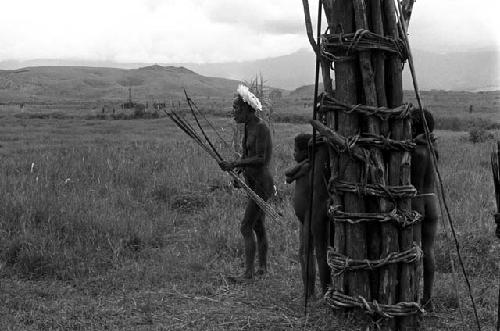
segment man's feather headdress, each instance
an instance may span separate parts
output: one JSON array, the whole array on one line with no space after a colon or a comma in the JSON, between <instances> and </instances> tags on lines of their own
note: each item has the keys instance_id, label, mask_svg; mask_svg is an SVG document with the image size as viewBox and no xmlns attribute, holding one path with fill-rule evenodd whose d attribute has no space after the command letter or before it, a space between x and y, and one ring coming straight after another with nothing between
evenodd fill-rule
<instances>
[{"instance_id":1,"label":"man's feather headdress","mask_svg":"<svg viewBox=\"0 0 500 331\"><path fill-rule=\"evenodd\" d=\"M243 100L245 102L249 105L255 110L258 111L262 111L262 107L261 103L257 97L251 92L249 91L248 87L242 84L240 84L237 89L238 94Z\"/></svg>"}]
</instances>

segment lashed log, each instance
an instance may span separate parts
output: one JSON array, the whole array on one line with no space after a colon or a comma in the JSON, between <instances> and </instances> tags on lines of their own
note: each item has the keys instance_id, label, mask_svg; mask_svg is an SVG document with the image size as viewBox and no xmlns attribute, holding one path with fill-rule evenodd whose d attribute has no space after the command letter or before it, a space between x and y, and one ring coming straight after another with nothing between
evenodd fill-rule
<instances>
[{"instance_id":1,"label":"lashed log","mask_svg":"<svg viewBox=\"0 0 500 331\"><path fill-rule=\"evenodd\" d=\"M378 300L384 304L395 304L397 296L396 290L398 279L398 269L396 265L391 265L381 268L379 273ZM375 80L377 92L377 98L378 106L388 106L385 84L385 54L381 51L375 51L373 55L373 60L375 68ZM385 238L380 243L380 255L386 255L398 250L398 230L394 224L385 223L380 225L381 238ZM383 21L382 0L369 0L372 26L372 32L383 36L385 31ZM396 327L394 319L381 326L381 330L394 330ZM386 136L388 133L388 121L383 121L380 125L380 132Z\"/></svg>"},{"instance_id":2,"label":"lashed log","mask_svg":"<svg viewBox=\"0 0 500 331\"><path fill-rule=\"evenodd\" d=\"M355 258L366 257L366 244L364 226L357 224L343 224L335 223L335 237L334 247L337 252ZM358 98L356 75L356 61L335 61L335 65L336 98L343 102L351 104L357 104ZM354 33L354 26L353 6L351 0L336 0L325 4L325 8L330 8L332 12L327 14L332 27L344 33ZM371 299L368 274L365 270L364 272L349 272L346 276L347 283L345 288L339 289L353 296L361 296L369 300ZM352 182L359 182L361 174L360 165L352 161L347 153L341 153L339 161L339 169L346 169L344 173L339 174L340 178ZM355 114L338 113L338 132L344 136L353 136L359 131L359 116ZM344 198L344 208L346 212L364 212L364 199L356 194L345 193Z\"/></svg>"},{"instance_id":3,"label":"lashed log","mask_svg":"<svg viewBox=\"0 0 500 331\"><path fill-rule=\"evenodd\" d=\"M326 138L328 143L329 143L337 150L345 148L348 143L348 140L330 127L326 126L318 120L311 120L310 122L313 127L318 130L323 137ZM355 145L350 150L351 155L359 161L363 161L363 162L367 160L368 152L366 149Z\"/></svg>"},{"instance_id":4,"label":"lashed log","mask_svg":"<svg viewBox=\"0 0 500 331\"><path fill-rule=\"evenodd\" d=\"M379 107L387 107L387 98L385 84L385 55L383 51L375 51L372 56L374 65L375 75L375 82L377 93L377 101ZM366 2L369 4L371 19L371 30L375 33L383 36L385 31L383 22L382 9L382 0L370 0ZM387 136L388 130L388 121L382 121L380 130L383 135Z\"/></svg>"},{"instance_id":5,"label":"lashed log","mask_svg":"<svg viewBox=\"0 0 500 331\"><path fill-rule=\"evenodd\" d=\"M380 97L384 103L387 98L382 93L386 88L379 89L377 94L377 87L375 83L375 73L372 67L371 56L371 51L362 51L359 55L362 83L364 90L365 104L369 106L379 106L378 98ZM384 304L393 304L395 297L395 288L397 281L397 267L393 265L384 269L383 272L388 280L383 282L379 289L379 272L376 270L371 272L371 293L373 298ZM373 260L378 259L381 255L381 224L372 224L369 226L370 234L368 246L369 246L368 259ZM372 148L371 153L371 157L375 165L375 170L372 174L371 183L376 184L385 185L385 167L382 152L377 148ZM356 30L362 29L365 30L369 29L366 9L364 0L354 0ZM387 212L390 208L387 201L382 198L378 199L370 199L367 207L369 212ZM369 134L380 135L380 120L372 115L366 118L366 128ZM383 233L389 236L397 236L397 232L392 224L388 224L383 227L394 231L392 233ZM383 328L394 329L394 321L388 321L388 325L384 325ZM374 24L381 25L381 16L374 15L377 20ZM384 301L381 301L379 291L381 291ZM387 255L391 252L383 252Z\"/></svg>"},{"instance_id":6,"label":"lashed log","mask_svg":"<svg viewBox=\"0 0 500 331\"><path fill-rule=\"evenodd\" d=\"M395 55L389 54L386 66L388 80L387 78L386 86L388 95L388 103L389 107L401 105L403 100L402 81L402 66L401 59ZM410 182L411 163L409 153L404 153L396 152L391 154L389 166L389 185L404 185ZM398 300L403 301L410 302L415 300L414 292L415 286L415 279L414 266L402 265L399 277L399 291ZM398 38L398 30L394 0L384 0L384 10L386 21L386 35L393 38ZM408 227L400 232L399 250L405 250L413 245L413 227ZM390 128L393 139L402 140L406 138L405 131L403 120L396 120L392 123ZM399 318L399 328L403 330L414 328L417 326L415 316L408 316ZM402 210L411 210L411 202L408 198L399 202L399 208Z\"/></svg>"}]
</instances>

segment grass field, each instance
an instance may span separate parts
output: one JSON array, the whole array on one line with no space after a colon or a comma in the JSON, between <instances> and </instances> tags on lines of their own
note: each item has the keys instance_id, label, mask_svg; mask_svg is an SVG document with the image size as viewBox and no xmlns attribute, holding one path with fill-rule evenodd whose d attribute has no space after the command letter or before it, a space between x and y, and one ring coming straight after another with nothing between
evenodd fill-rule
<instances>
[{"instance_id":1,"label":"grass field","mask_svg":"<svg viewBox=\"0 0 500 331\"><path fill-rule=\"evenodd\" d=\"M75 110L37 108L23 112L11 106L0 108L0 213L0 320L4 330L94 329L138 330L303 329L353 330L357 323L349 316L337 316L320 301L313 302L306 318L303 309L302 287L297 256L298 228L290 203L292 187L284 185L284 169L292 165L292 141L297 132L310 132L309 125L279 123L275 125L273 170L279 193L271 203L284 214L285 228L269 220L270 264L269 274L250 283L233 283L228 276L241 272L243 247L238 228L246 200L245 193L231 188L228 177L221 172L216 164L165 118L153 120L89 120L87 115ZM441 170L447 195L484 330L494 330L498 286L500 241L495 239L493 215L495 209L489 155L495 144L494 140L472 145L465 131L438 131ZM473 317L464 282L460 275L456 289L447 253L454 250L441 223L437 250L438 270L435 287L436 311L426 316L423 322L426 330L473 330ZM232 133L230 121L216 117L214 121L228 140ZM63 114L52 116L34 116L40 114ZM231 152L225 148L225 156L230 158ZM497 113L487 117L496 121Z\"/></svg>"},{"instance_id":2,"label":"grass field","mask_svg":"<svg viewBox=\"0 0 500 331\"><path fill-rule=\"evenodd\" d=\"M500 92L498 91L471 93L473 92L451 91L422 91L421 96L424 106L429 109L434 113L436 122L436 128L442 130L467 131L473 128L496 129L500 129ZM296 122L301 123L308 118L313 102L312 98L314 91L312 85L300 89L280 100L276 101L277 105L277 110L275 116L278 121L289 122ZM413 91L404 91L404 100L417 105L415 94Z\"/></svg>"}]
</instances>

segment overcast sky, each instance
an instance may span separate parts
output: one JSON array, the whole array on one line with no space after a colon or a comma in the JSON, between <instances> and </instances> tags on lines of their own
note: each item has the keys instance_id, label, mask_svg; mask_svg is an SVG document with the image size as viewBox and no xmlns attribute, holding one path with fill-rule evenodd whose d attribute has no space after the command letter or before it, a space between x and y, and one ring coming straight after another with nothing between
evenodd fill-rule
<instances>
[{"instance_id":1,"label":"overcast sky","mask_svg":"<svg viewBox=\"0 0 500 331\"><path fill-rule=\"evenodd\" d=\"M305 33L302 0L0 0L2 15L0 22L0 60L55 59L76 59L124 62L176 63L183 62L220 62L246 60L284 55L309 46ZM452 50L483 48L500 48L500 24L497 16L500 11L500 0L418 0L415 4L409 32L412 48L440 52ZM310 2L312 17L317 12L317 0Z\"/></svg>"}]
</instances>

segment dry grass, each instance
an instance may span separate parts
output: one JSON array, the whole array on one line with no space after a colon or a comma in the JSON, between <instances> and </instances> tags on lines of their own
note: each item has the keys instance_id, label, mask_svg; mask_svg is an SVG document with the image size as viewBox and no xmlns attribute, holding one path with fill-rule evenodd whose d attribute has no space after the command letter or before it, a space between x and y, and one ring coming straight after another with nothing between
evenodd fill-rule
<instances>
[{"instance_id":1,"label":"dry grass","mask_svg":"<svg viewBox=\"0 0 500 331\"><path fill-rule=\"evenodd\" d=\"M232 282L228 276L239 273L242 266L242 243L238 229L246 198L243 192L230 189L229 180L211 159L189 141L166 119L126 121L91 121L78 117L57 119L16 117L16 109L2 109L0 131L0 186L2 190L0 197L0 319L5 328L14 330L63 329L207 329L319 329L352 330L357 323L348 316L336 316L320 302L314 302L307 318L303 314L302 288L297 257L298 237L297 223L290 205L292 188L284 185L283 169L292 164L292 139L298 132L311 130L307 125L277 124L273 168L280 195L272 202L275 208L284 213L287 228L268 221L270 244L270 266L268 275L253 282L241 284ZM493 141L475 144L468 142L467 134L439 131L438 135L442 170L467 269L470 273L483 325L492 327L495 317L499 253L498 241L493 236L493 192L489 163ZM423 320L428 330L468 330L458 309L447 254L447 243L441 226L437 256L439 263L436 288L436 312ZM466 321L473 320L462 280L458 289ZM226 119L215 119L217 127L230 127Z\"/></svg>"},{"instance_id":2,"label":"dry grass","mask_svg":"<svg viewBox=\"0 0 500 331\"><path fill-rule=\"evenodd\" d=\"M496 130L500 129L500 91L471 93L473 92L445 91L422 91L421 95L425 106L433 111L436 122L436 128L443 130L464 131L476 128L487 130ZM312 108L313 85L302 91L288 96L278 101L277 109L274 116L277 122L296 123L302 123L309 118ZM404 100L417 104L414 91L405 91ZM469 111L472 105L472 112Z\"/></svg>"}]
</instances>

